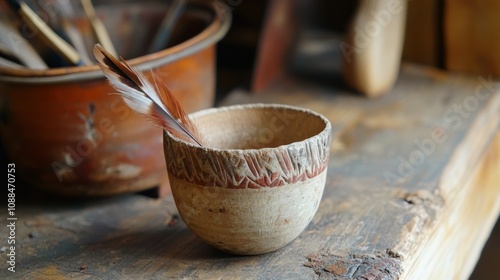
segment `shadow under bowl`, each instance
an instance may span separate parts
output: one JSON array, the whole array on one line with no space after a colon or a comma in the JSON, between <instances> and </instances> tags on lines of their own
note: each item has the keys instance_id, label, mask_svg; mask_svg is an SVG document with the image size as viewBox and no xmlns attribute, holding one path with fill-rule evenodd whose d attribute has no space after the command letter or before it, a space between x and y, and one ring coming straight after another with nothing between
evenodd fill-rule
<instances>
[{"instance_id":1,"label":"shadow under bowl","mask_svg":"<svg viewBox=\"0 0 500 280\"><path fill-rule=\"evenodd\" d=\"M168 173L174 199L180 214L188 227L203 240L221 250L235 254L250 255L265 253L279 249L295 239L307 226L317 211L325 186L331 139L331 124L325 117L306 109L274 104L250 104L204 110L191 115L204 137L205 146L199 147L174 137L168 133L164 133L164 147L165 157L171 159L167 165Z\"/></svg>"}]
</instances>

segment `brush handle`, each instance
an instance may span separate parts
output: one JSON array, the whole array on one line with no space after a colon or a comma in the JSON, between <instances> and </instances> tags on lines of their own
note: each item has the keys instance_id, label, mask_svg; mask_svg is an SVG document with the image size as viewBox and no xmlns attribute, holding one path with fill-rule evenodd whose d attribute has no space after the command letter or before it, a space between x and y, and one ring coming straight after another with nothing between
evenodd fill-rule
<instances>
[{"instance_id":1,"label":"brush handle","mask_svg":"<svg viewBox=\"0 0 500 280\"><path fill-rule=\"evenodd\" d=\"M159 51L166 47L167 45L176 22L181 15L184 10L186 6L187 2L186 0L173 0L171 5L160 26L157 32L149 49L149 53L151 53Z\"/></svg>"},{"instance_id":2,"label":"brush handle","mask_svg":"<svg viewBox=\"0 0 500 280\"><path fill-rule=\"evenodd\" d=\"M21 65L11 61L4 58L0 57L0 67L5 67L10 68L21 69L25 68L25 67Z\"/></svg>"},{"instance_id":3,"label":"brush handle","mask_svg":"<svg viewBox=\"0 0 500 280\"><path fill-rule=\"evenodd\" d=\"M99 43L109 52L114 56L118 56L115 48L105 27L101 20L97 16L94 8L92 4L91 0L81 0L82 5L85 13L93 29L95 35Z\"/></svg>"},{"instance_id":4,"label":"brush handle","mask_svg":"<svg viewBox=\"0 0 500 280\"><path fill-rule=\"evenodd\" d=\"M4 58L13 62L16 61L20 61L16 54L4 44L0 43L0 56Z\"/></svg>"},{"instance_id":5,"label":"brush handle","mask_svg":"<svg viewBox=\"0 0 500 280\"><path fill-rule=\"evenodd\" d=\"M40 56L35 50L24 38L16 29L12 23L5 17L0 17L0 42L14 54L17 59L29 68L34 69L39 69L41 70L49 68L47 65Z\"/></svg>"},{"instance_id":6,"label":"brush handle","mask_svg":"<svg viewBox=\"0 0 500 280\"><path fill-rule=\"evenodd\" d=\"M78 53L74 48L61 38L28 6L23 2L19 2L19 7L18 11L24 21L37 31L39 36L55 51L69 62L74 65L84 65Z\"/></svg>"},{"instance_id":7,"label":"brush handle","mask_svg":"<svg viewBox=\"0 0 500 280\"><path fill-rule=\"evenodd\" d=\"M90 57L89 52L85 44L84 38L81 32L70 19L75 17L75 13L73 8L73 4L69 1L61 1L58 6L59 13L58 17L61 28L67 36L70 42L80 55L83 62L87 65L92 65L93 63Z\"/></svg>"},{"instance_id":8,"label":"brush handle","mask_svg":"<svg viewBox=\"0 0 500 280\"><path fill-rule=\"evenodd\" d=\"M70 21L66 19L62 19L61 24L62 28L69 39L69 40L81 56L81 60L87 65L91 65L93 64L88 53L83 39L80 32L79 31Z\"/></svg>"}]
</instances>

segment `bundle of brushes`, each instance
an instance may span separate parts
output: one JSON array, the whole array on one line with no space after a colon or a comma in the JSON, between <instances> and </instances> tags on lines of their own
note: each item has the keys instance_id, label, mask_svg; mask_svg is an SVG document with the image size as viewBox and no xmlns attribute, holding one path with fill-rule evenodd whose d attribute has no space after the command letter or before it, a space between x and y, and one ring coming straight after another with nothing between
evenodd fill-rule
<instances>
[{"instance_id":1,"label":"bundle of brushes","mask_svg":"<svg viewBox=\"0 0 500 280\"><path fill-rule=\"evenodd\" d=\"M86 41L98 42L112 55L117 56L117 52L109 34L104 24L98 16L91 0L80 0L80 5L74 3L78 1L63 1L57 5L49 1L17 0L7 0L4 4L0 1L0 67L43 69L63 67L91 65L93 63L90 59ZM176 23L187 6L187 0L172 0L161 24L150 45L148 53L158 52L167 47ZM88 37L84 29L80 29L75 23L78 8L82 10L92 30L93 36ZM5 4L10 8L10 12L1 10ZM22 43L22 52L16 47ZM26 35L25 30L29 30L29 36ZM13 58L12 53L18 54Z\"/></svg>"},{"instance_id":2,"label":"bundle of brushes","mask_svg":"<svg viewBox=\"0 0 500 280\"><path fill-rule=\"evenodd\" d=\"M104 49L101 45L97 44L94 48L94 55L102 71L112 85L130 108L143 115L154 122L173 135L179 138L199 146L203 146L203 142L195 125L189 118L180 104L162 81L156 76L152 74L153 84L148 80L143 73L127 64L122 58L118 59Z\"/></svg>"}]
</instances>

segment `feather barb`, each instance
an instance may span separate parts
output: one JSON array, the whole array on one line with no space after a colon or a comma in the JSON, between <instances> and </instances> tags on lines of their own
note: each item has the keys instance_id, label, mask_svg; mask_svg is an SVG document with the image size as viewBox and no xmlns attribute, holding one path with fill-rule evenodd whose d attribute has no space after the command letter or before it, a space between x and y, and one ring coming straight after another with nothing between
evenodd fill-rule
<instances>
[{"instance_id":1,"label":"feather barb","mask_svg":"<svg viewBox=\"0 0 500 280\"><path fill-rule=\"evenodd\" d=\"M145 77L143 73L133 68L129 65L121 58L116 58L97 43L94 48L94 55L103 73L108 79L110 83L118 92L128 106L139 113L144 115L158 124L175 136L189 142L202 146L202 139L195 125L189 118L178 101L163 82L154 73L152 76L154 85Z\"/></svg>"}]
</instances>

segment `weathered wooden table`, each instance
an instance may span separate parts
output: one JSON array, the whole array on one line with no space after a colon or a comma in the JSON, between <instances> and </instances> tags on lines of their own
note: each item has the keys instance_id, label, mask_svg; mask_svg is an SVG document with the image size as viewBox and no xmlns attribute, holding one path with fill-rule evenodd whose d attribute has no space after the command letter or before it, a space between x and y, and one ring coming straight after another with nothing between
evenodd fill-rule
<instances>
[{"instance_id":1,"label":"weathered wooden table","mask_svg":"<svg viewBox=\"0 0 500 280\"><path fill-rule=\"evenodd\" d=\"M472 77L453 75L430 69L405 65L395 88L385 97L371 100L330 86L304 82L286 81L266 94L251 96L233 92L225 104L244 102L277 102L307 107L326 115L334 125L334 138L331 148L332 154L324 197L315 218L303 233L289 245L275 252L258 256L235 256L220 252L205 244L190 232L179 218L172 198L154 199L139 195L126 195L106 199L74 200L51 196L37 191L24 191L18 186L16 241L16 273L9 272L5 261L1 262L0 278L41 279L45 278L150 279L182 278L187 279L316 279L466 279L472 270L500 210L500 135L498 131L500 116L500 95L498 85L486 77ZM2 252L3 261L9 249L4 238ZM2 211L2 220L6 223L7 211ZM8 234L3 225L2 236Z\"/></svg>"}]
</instances>

